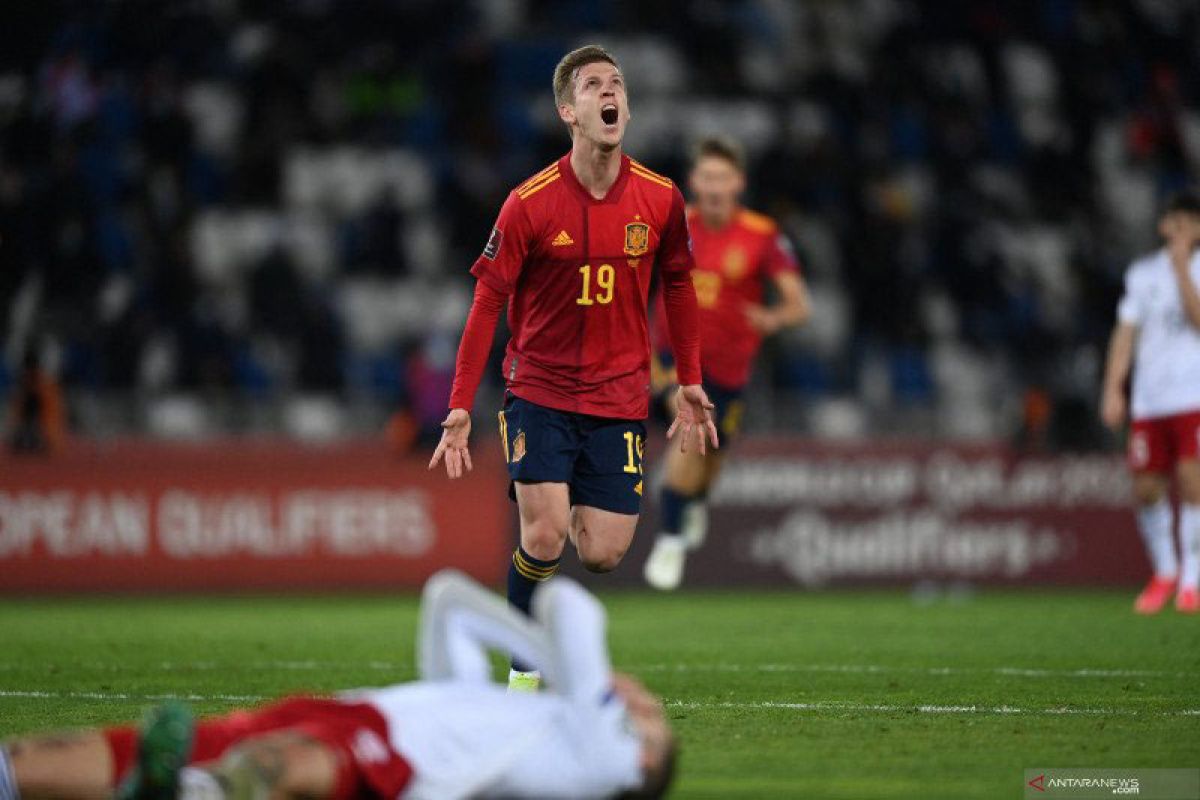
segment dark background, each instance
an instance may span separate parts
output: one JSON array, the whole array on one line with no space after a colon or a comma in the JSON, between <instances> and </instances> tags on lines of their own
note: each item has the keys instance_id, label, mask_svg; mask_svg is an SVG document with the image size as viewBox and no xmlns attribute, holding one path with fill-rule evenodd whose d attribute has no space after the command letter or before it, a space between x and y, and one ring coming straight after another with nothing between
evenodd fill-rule
<instances>
[{"instance_id":1,"label":"dark background","mask_svg":"<svg viewBox=\"0 0 1200 800\"><path fill-rule=\"evenodd\" d=\"M770 342L756 372L749 425L831 437L897 434L958 438L1017 438L1033 446L1087 448L1106 443L1092 419L1105 342L1128 261L1154 245L1153 220L1164 194L1187 183L1200 159L1200 5L1182 0L915 3L889 0L802 3L693 1L245 2L14 3L5 9L0 44L0 393L13 395L24 354L32 350L64 389L73 435L189 438L266 433L321 440L390 430L402 446L418 446L444 413L456 346L472 288L467 272L508 189L570 147L552 106L550 74L564 51L586 42L604 43L624 64L633 113L626 150L683 183L689 142L717 130L741 138L751 154L749 205L778 217L799 248L814 301L811 325ZM496 397L500 372L493 370L479 408Z\"/></svg>"}]
</instances>

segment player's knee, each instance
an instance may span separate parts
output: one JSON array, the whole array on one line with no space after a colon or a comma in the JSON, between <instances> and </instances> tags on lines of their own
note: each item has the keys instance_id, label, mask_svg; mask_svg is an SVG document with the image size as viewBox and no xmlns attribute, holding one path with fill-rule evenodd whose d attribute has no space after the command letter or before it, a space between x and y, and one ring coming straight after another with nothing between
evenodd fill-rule
<instances>
[{"instance_id":1,"label":"player's knee","mask_svg":"<svg viewBox=\"0 0 1200 800\"><path fill-rule=\"evenodd\" d=\"M625 548L618 548L609 546L592 548L580 552L581 561L588 571L594 573L605 573L613 571L621 562L626 551Z\"/></svg>"},{"instance_id":2,"label":"player's knee","mask_svg":"<svg viewBox=\"0 0 1200 800\"><path fill-rule=\"evenodd\" d=\"M585 568L590 572L600 574L611 572L618 566L621 560L619 556L609 556L607 557L599 557L583 558L582 562Z\"/></svg>"},{"instance_id":3,"label":"player's knee","mask_svg":"<svg viewBox=\"0 0 1200 800\"><path fill-rule=\"evenodd\" d=\"M1180 500L1184 503L1190 505L1200 504L1200 462L1190 460L1179 463L1177 473L1177 481Z\"/></svg>"},{"instance_id":4,"label":"player's knee","mask_svg":"<svg viewBox=\"0 0 1200 800\"><path fill-rule=\"evenodd\" d=\"M1140 506L1149 506L1158 503L1165 495L1165 487L1156 479L1144 477L1134 481L1133 490L1135 502Z\"/></svg>"},{"instance_id":5,"label":"player's knee","mask_svg":"<svg viewBox=\"0 0 1200 800\"><path fill-rule=\"evenodd\" d=\"M564 526L561 530L559 526L545 523L540 523L532 525L523 525L521 533L521 545L528 554L536 559L552 560L560 556L565 543L567 532Z\"/></svg>"}]
</instances>

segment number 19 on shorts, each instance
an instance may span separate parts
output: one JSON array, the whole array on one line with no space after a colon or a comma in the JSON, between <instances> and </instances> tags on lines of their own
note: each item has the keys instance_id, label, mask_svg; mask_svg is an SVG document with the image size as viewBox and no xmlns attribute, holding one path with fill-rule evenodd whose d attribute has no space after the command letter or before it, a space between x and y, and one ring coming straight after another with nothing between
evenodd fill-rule
<instances>
[{"instance_id":1,"label":"number 19 on shorts","mask_svg":"<svg viewBox=\"0 0 1200 800\"><path fill-rule=\"evenodd\" d=\"M644 444L643 437L631 431L626 431L624 434L627 452L627 461L624 467L624 473L643 475L642 459L644 452Z\"/></svg>"}]
</instances>

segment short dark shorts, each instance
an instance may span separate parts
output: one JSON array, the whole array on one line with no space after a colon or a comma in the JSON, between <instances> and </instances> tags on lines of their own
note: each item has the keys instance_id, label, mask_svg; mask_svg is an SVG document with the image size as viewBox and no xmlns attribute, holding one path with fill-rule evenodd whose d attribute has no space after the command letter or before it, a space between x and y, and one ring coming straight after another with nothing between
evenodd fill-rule
<instances>
[{"instance_id":1,"label":"short dark shorts","mask_svg":"<svg viewBox=\"0 0 1200 800\"><path fill-rule=\"evenodd\" d=\"M513 483L559 482L568 484L571 504L589 506L622 514L639 514L643 490L642 458L646 434L644 422L637 420L612 419L550 409L509 394L498 419L510 478ZM510 497L515 498L515 487L510 484Z\"/></svg>"}]
</instances>

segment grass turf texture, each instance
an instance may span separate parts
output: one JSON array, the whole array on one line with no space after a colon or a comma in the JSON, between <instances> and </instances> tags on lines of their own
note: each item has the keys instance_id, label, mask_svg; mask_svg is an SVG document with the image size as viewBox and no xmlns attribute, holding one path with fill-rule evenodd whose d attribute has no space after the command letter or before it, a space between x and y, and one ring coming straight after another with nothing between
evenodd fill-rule
<instances>
[{"instance_id":1,"label":"grass turf texture","mask_svg":"<svg viewBox=\"0 0 1200 800\"><path fill-rule=\"evenodd\" d=\"M606 594L615 664L638 674L665 698L684 747L677 797L973 798L1021 796L1024 767L1200 767L1200 619L1168 611L1152 619L1134 616L1128 592L986 592L962 602L915 606L906 593L882 592ZM160 695L190 696L198 713L213 713L291 691L319 692L412 679L415 597L105 599L0 602L0 737L38 729L109 723L135 718Z\"/></svg>"}]
</instances>

